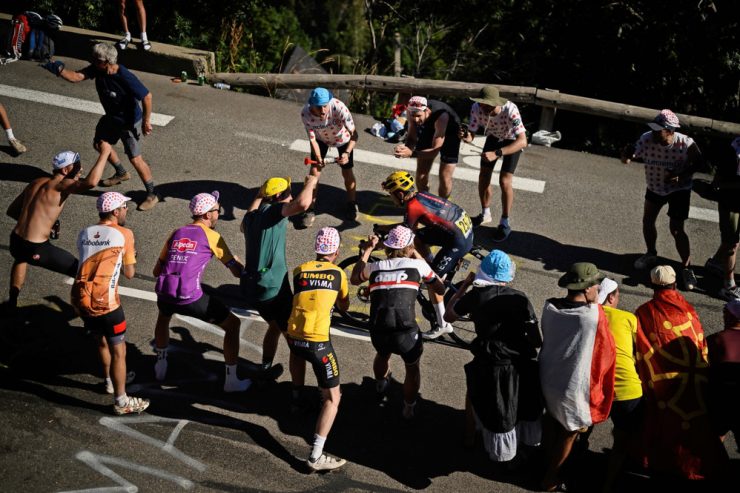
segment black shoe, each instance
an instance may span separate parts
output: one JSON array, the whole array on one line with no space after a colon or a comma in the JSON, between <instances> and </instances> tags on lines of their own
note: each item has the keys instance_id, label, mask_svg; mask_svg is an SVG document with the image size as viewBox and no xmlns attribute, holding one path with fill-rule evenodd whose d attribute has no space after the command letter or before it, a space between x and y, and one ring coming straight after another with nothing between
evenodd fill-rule
<instances>
[{"instance_id":1,"label":"black shoe","mask_svg":"<svg viewBox=\"0 0 740 493\"><path fill-rule=\"evenodd\" d=\"M492 238L494 242L502 242L506 240L510 235L512 230L509 226L501 225L501 223L493 233Z\"/></svg>"},{"instance_id":2,"label":"black shoe","mask_svg":"<svg viewBox=\"0 0 740 493\"><path fill-rule=\"evenodd\" d=\"M358 208L356 202L347 202L346 206L345 219L348 221L355 221L357 216Z\"/></svg>"}]
</instances>

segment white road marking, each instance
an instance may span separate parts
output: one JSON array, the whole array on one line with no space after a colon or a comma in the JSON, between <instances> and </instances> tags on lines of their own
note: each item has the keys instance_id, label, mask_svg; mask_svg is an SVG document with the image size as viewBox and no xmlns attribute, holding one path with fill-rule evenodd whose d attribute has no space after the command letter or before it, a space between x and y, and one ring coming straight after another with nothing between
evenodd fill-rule
<instances>
[{"instance_id":1,"label":"white road marking","mask_svg":"<svg viewBox=\"0 0 740 493\"><path fill-rule=\"evenodd\" d=\"M691 206L689 213L689 218L711 222L718 223L719 221L719 215L717 209L708 209Z\"/></svg>"},{"instance_id":2,"label":"white road marking","mask_svg":"<svg viewBox=\"0 0 740 493\"><path fill-rule=\"evenodd\" d=\"M0 84L0 96L3 96L70 109L101 115L105 114L103 106L98 102L54 94L45 92L27 89ZM152 125L161 126L165 126L173 120L174 116L156 113L152 113L151 118Z\"/></svg>"}]
</instances>

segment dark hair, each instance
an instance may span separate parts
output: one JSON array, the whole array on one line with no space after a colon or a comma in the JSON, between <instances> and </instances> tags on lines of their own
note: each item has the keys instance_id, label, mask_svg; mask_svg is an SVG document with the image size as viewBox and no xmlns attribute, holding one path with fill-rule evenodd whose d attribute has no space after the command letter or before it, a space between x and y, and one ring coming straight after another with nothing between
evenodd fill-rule
<instances>
[{"instance_id":1,"label":"dark hair","mask_svg":"<svg viewBox=\"0 0 740 493\"><path fill-rule=\"evenodd\" d=\"M99 212L98 214L100 219L103 220L113 216L113 211L109 211L111 212Z\"/></svg>"}]
</instances>

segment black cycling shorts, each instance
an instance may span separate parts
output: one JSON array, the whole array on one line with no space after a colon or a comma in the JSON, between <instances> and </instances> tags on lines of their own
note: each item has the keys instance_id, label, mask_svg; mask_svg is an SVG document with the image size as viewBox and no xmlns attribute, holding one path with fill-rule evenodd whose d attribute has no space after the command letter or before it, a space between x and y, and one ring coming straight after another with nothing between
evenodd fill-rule
<instances>
[{"instance_id":1,"label":"black cycling shorts","mask_svg":"<svg viewBox=\"0 0 740 493\"><path fill-rule=\"evenodd\" d=\"M454 133L449 131L445 136L444 142L439 152L440 156L440 162L443 164L454 164L458 162L459 158L459 152L461 141L455 129ZM415 150L420 151L428 149L432 147L435 130L433 125L428 128L424 128L418 138Z\"/></svg>"},{"instance_id":2,"label":"black cycling shorts","mask_svg":"<svg viewBox=\"0 0 740 493\"><path fill-rule=\"evenodd\" d=\"M497 150L507 146L516 141L513 140L502 140L490 135L486 137L483 153ZM516 153L504 156L502 166L500 171L513 174L516 170L519 159L522 153L521 150ZM481 156L480 164L481 168L493 168L497 160L491 161L487 161Z\"/></svg>"},{"instance_id":3,"label":"black cycling shorts","mask_svg":"<svg viewBox=\"0 0 740 493\"><path fill-rule=\"evenodd\" d=\"M338 361L330 341L320 342L304 341L287 337L287 341L292 354L308 362L312 365L313 370L320 388L327 389L340 385Z\"/></svg>"},{"instance_id":4,"label":"black cycling shorts","mask_svg":"<svg viewBox=\"0 0 740 493\"><path fill-rule=\"evenodd\" d=\"M17 262L23 262L59 273L64 274L70 277L75 277L78 269L78 260L70 253L62 249L51 244L49 240L42 243L33 243L22 238L13 231L10 236L9 249L12 256Z\"/></svg>"},{"instance_id":5,"label":"black cycling shorts","mask_svg":"<svg viewBox=\"0 0 740 493\"><path fill-rule=\"evenodd\" d=\"M680 221L685 221L689 217L691 190L681 190L670 193L664 196L659 195L647 189L645 195L645 200L662 208L667 202L668 206L667 215L672 219Z\"/></svg>"},{"instance_id":6,"label":"black cycling shorts","mask_svg":"<svg viewBox=\"0 0 740 493\"><path fill-rule=\"evenodd\" d=\"M230 309L218 298L212 297L204 293L198 300L187 304L175 304L158 300L157 304L160 314L166 317L170 317L174 314L189 316L211 323L218 325L222 324L230 316Z\"/></svg>"},{"instance_id":7,"label":"black cycling shorts","mask_svg":"<svg viewBox=\"0 0 740 493\"><path fill-rule=\"evenodd\" d=\"M435 273L441 278L444 278L447 274L453 270L459 260L463 258L472 248L473 244L473 235L472 233L466 238L461 235L450 235L434 227L424 227L417 230L417 236L427 245L436 245L441 247L435 256L430 266Z\"/></svg>"},{"instance_id":8,"label":"black cycling shorts","mask_svg":"<svg viewBox=\"0 0 740 493\"><path fill-rule=\"evenodd\" d=\"M400 355L404 362L408 365L412 365L418 363L423 352L423 341L420 333L418 329L414 329L410 331L380 332L371 330L371 341L378 354L384 357L394 354Z\"/></svg>"},{"instance_id":9,"label":"black cycling shorts","mask_svg":"<svg viewBox=\"0 0 740 493\"><path fill-rule=\"evenodd\" d=\"M118 308L109 313L99 316L93 317L81 316L85 329L102 336L105 337L110 345L116 345L124 342L126 329L127 327L124 312L120 305Z\"/></svg>"},{"instance_id":10,"label":"black cycling shorts","mask_svg":"<svg viewBox=\"0 0 740 493\"><path fill-rule=\"evenodd\" d=\"M321 141L317 139L317 144L318 144L322 159L325 158L328 152L328 145ZM353 158L353 150L349 155L347 164L343 165L338 165L343 169L352 169L354 165ZM338 153L341 156L348 149L349 143L337 147ZM312 148L311 155L311 159L316 160L317 158L314 153Z\"/></svg>"},{"instance_id":11,"label":"black cycling shorts","mask_svg":"<svg viewBox=\"0 0 740 493\"><path fill-rule=\"evenodd\" d=\"M277 295L271 299L262 301L252 300L251 303L253 307L265 321L269 323L273 321L276 323L282 332L286 332L288 327L288 322L292 308L293 296L287 275L285 276L280 289Z\"/></svg>"}]
</instances>

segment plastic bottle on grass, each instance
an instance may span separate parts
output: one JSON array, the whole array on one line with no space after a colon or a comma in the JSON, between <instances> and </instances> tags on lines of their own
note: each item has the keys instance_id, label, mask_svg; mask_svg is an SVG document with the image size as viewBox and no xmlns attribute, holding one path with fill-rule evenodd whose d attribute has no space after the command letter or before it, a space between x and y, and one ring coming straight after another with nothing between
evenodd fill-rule
<instances>
[{"instance_id":1,"label":"plastic bottle on grass","mask_svg":"<svg viewBox=\"0 0 740 493\"><path fill-rule=\"evenodd\" d=\"M218 82L213 84L213 87L217 89L228 90L230 90L231 86L228 84L222 82Z\"/></svg>"}]
</instances>

